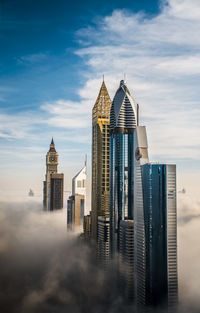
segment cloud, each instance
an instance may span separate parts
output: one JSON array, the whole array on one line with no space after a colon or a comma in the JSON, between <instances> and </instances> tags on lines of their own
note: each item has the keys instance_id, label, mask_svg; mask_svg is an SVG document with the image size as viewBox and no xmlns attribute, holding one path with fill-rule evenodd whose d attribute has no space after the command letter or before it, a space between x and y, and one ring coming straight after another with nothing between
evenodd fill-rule
<instances>
[{"instance_id":1,"label":"cloud","mask_svg":"<svg viewBox=\"0 0 200 313\"><path fill-rule=\"evenodd\" d=\"M199 135L200 135L198 118L200 114L198 93L200 72L199 63L200 57L199 50L200 42L199 35L200 21L197 17L200 13L198 1L183 1L175 0L162 2L162 10L157 16L150 17L141 12L136 14L125 10L115 10L112 15L104 18L93 27L89 27L78 31L78 37L90 43L86 46L75 52L87 62L91 74L90 81L92 81L92 77L99 76L104 73L112 97L116 88L116 80L120 80L126 72L129 88L136 101L140 103L141 113L141 123L146 125L150 144L150 152L159 158L167 157L195 159L199 159ZM88 90L84 88L83 94ZM195 12L194 16L191 12Z\"/></svg>"},{"instance_id":2,"label":"cloud","mask_svg":"<svg viewBox=\"0 0 200 313\"><path fill-rule=\"evenodd\" d=\"M199 144L200 130L199 125L200 107L199 103L200 51L200 38L199 33L200 25L198 1L181 0L170 0L161 2L161 10L157 15L151 16L141 12L137 13L124 10L115 10L111 15L103 17L91 26L79 30L75 35L81 47L74 52L81 58L84 66L80 72L80 81L84 82L81 88L76 91L76 101L67 98L49 99L37 105L38 109L24 113L11 113L5 109L0 116L0 137L9 147L4 147L4 154L11 151L15 142L15 151L17 159L23 149L23 159L27 153L27 159L32 156L17 142L23 142L22 146L30 144L42 147L46 146L46 140L53 135L60 146L60 150L64 147L71 149L80 148L89 154L91 139L91 113L101 85L103 73L111 99L119 86L119 82L126 73L127 84L136 102L140 104L140 125L146 125L149 145L150 158L162 162L172 161L183 167L184 162L195 163L197 167L200 154ZM24 62L34 62L46 57L42 54L23 56ZM2 166L6 163L1 162Z\"/></svg>"},{"instance_id":3,"label":"cloud","mask_svg":"<svg viewBox=\"0 0 200 313\"><path fill-rule=\"evenodd\" d=\"M52 125L55 127L73 129L88 128L91 122L89 117L90 113L90 103L87 99L86 101L83 100L79 102L75 102L68 100L64 100L60 99L62 100L58 100L51 103L46 103L41 106L41 109L47 112L49 116L49 117L46 122L47 124Z\"/></svg>"},{"instance_id":4,"label":"cloud","mask_svg":"<svg viewBox=\"0 0 200 313\"><path fill-rule=\"evenodd\" d=\"M111 312L113 313L124 312L126 305L121 298L118 288L117 277L113 264L113 269L109 274L105 275L101 267L97 265L96 260L90 248L78 239L77 234L70 234L66 229L66 215L64 211L48 213L42 212L41 206L36 203L25 203L13 204L0 202L0 273L1 277L0 298L0 304L1 312L9 313L38 312L71 312L75 313L82 312Z\"/></svg>"},{"instance_id":5,"label":"cloud","mask_svg":"<svg viewBox=\"0 0 200 313\"><path fill-rule=\"evenodd\" d=\"M192 197L186 193L187 194L178 194L178 219L180 224L186 224L193 220L198 220L200 217L200 202L198 198Z\"/></svg>"},{"instance_id":6,"label":"cloud","mask_svg":"<svg viewBox=\"0 0 200 313\"><path fill-rule=\"evenodd\" d=\"M0 202L0 274L1 278L0 295L0 308L3 313L23 313L68 312L76 313L81 312L98 313L103 312L108 313L135 312L135 305L128 305L122 297L122 290L117 277L115 262L111 264L112 269L105 273L95 259L93 250L78 239L77 234L72 234L66 231L66 211L47 213L43 212L41 204L31 201L18 203ZM199 286L200 282L198 274L200 270L198 242L199 234L199 219L193 219L185 223L178 224L178 254L180 302L179 312L198 312L199 304ZM200 208L183 196L179 204L179 217L186 217L191 212L199 212ZM160 312L159 308L156 312Z\"/></svg>"},{"instance_id":7,"label":"cloud","mask_svg":"<svg viewBox=\"0 0 200 313\"><path fill-rule=\"evenodd\" d=\"M16 60L20 64L30 63L33 64L40 63L46 60L49 55L47 54L49 53L36 53L38 54L33 54L22 56Z\"/></svg>"}]
</instances>

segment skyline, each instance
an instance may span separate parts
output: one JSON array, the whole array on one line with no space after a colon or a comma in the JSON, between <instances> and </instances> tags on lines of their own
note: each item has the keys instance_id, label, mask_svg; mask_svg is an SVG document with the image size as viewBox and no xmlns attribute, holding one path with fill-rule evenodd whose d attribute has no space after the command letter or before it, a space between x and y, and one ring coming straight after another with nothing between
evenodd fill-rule
<instances>
[{"instance_id":1,"label":"skyline","mask_svg":"<svg viewBox=\"0 0 200 313\"><path fill-rule=\"evenodd\" d=\"M199 228L200 214L199 179L200 174L199 129L199 43L200 9L199 0L112 0L108 2L91 1L69 3L64 0L18 0L1 0L0 5L0 45L5 48L0 50L0 169L1 173L0 192L0 271L2 279L1 301L2 312L74 312L103 312L107 313L136 312L137 304L158 303L168 294L166 303L179 299L178 312L199 312L200 262ZM111 108L109 121L101 120L105 112L105 98ZM101 204L96 211L94 193L100 192ZM44 203L51 213L45 211L41 201L44 181ZM91 241L92 225L96 225L97 235ZM168 312L165 306L156 308L157 312ZM30 187L34 193L34 197L28 197ZM133 293L136 301L131 304L126 299L133 299ZM97 118L102 134L98 135ZM123 285L122 273L127 283ZM63 174L65 179L65 186L63 191ZM64 198L64 206L58 204ZM94 201L90 204L91 193Z\"/></svg>"},{"instance_id":2,"label":"skyline","mask_svg":"<svg viewBox=\"0 0 200 313\"><path fill-rule=\"evenodd\" d=\"M199 160L198 88L199 78L198 55L199 47L198 28L200 11L197 1L185 1L171 0L168 6L162 1L152 10L145 0L142 5L126 3L125 11L121 3L118 10L114 10L114 4L104 11L97 7L82 22L62 25L71 34L66 36L68 42L64 42L62 35L59 40L63 45L54 47L55 36L49 42L47 51L42 45L26 47L25 51L13 42L18 48L18 54L8 49L7 63L12 60L7 70L2 70L0 111L1 125L1 165L2 180L0 186L0 199L11 189L16 193L27 193L30 187L38 194L42 188L41 182L43 178L45 166L45 155L52 135L59 153L60 171L65 173L65 190L71 190L71 179L82 164L86 152L88 156L88 164L91 165L91 109L94 104L104 75L109 94L113 99L114 91L125 74L132 96L140 105L140 123L147 126L150 159L177 164L179 189L186 188L187 193L198 196L198 184L200 169ZM14 35L23 29L23 22L30 32L30 25L35 25L32 20L22 20L28 7L24 7L21 14L11 18L4 13L4 23L0 23L3 33L0 40L5 40L7 33ZM39 15L40 19L37 23L37 33L41 28L41 17L44 23L54 21L55 31L59 28L51 14L49 19L42 14L42 6ZM22 35L21 42L25 47L25 39ZM21 180L20 190L18 186L19 176ZM67 49L69 54L60 55ZM29 179L25 174L30 171ZM58 14L62 6L58 5ZM51 82L46 78L51 77ZM68 67L70 61L72 67ZM52 3L48 6L52 8Z\"/></svg>"}]
</instances>

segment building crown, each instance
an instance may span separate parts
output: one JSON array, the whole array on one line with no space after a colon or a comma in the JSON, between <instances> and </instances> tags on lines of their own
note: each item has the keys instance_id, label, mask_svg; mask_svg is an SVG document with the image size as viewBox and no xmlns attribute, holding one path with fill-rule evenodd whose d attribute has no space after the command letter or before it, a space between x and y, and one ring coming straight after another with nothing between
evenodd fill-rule
<instances>
[{"instance_id":1,"label":"building crown","mask_svg":"<svg viewBox=\"0 0 200 313\"><path fill-rule=\"evenodd\" d=\"M115 128L128 129L132 129L136 128L137 122L137 116L134 102L127 87L126 82L125 80L120 80L120 85L114 97L110 113L110 127L111 133Z\"/></svg>"},{"instance_id":2,"label":"building crown","mask_svg":"<svg viewBox=\"0 0 200 313\"><path fill-rule=\"evenodd\" d=\"M52 136L52 140L50 146L49 152L56 152L54 141Z\"/></svg>"},{"instance_id":3,"label":"building crown","mask_svg":"<svg viewBox=\"0 0 200 313\"><path fill-rule=\"evenodd\" d=\"M93 120L99 118L109 118L110 115L111 101L107 88L105 84L104 80L103 80L98 96L92 111L93 115Z\"/></svg>"}]
</instances>

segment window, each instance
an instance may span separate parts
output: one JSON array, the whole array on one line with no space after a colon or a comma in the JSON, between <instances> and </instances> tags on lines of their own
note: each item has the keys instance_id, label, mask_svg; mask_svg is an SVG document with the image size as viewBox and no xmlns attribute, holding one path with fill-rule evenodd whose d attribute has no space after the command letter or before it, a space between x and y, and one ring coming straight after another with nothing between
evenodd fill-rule
<instances>
[{"instance_id":1,"label":"window","mask_svg":"<svg viewBox=\"0 0 200 313\"><path fill-rule=\"evenodd\" d=\"M80 188L81 188L81 181L79 179L77 182L77 187Z\"/></svg>"}]
</instances>

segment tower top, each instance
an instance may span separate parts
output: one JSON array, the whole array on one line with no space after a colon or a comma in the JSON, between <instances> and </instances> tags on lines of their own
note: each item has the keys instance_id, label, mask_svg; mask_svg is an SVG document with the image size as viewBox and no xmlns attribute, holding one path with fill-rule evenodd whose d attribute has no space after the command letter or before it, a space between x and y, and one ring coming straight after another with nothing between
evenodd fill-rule
<instances>
[{"instance_id":1,"label":"tower top","mask_svg":"<svg viewBox=\"0 0 200 313\"><path fill-rule=\"evenodd\" d=\"M52 136L52 138L50 146L49 152L56 152L54 141Z\"/></svg>"},{"instance_id":2,"label":"tower top","mask_svg":"<svg viewBox=\"0 0 200 313\"><path fill-rule=\"evenodd\" d=\"M99 93L97 99L93 108L93 120L97 119L98 118L109 118L110 114L111 100L106 87L104 79L103 79Z\"/></svg>"},{"instance_id":3,"label":"tower top","mask_svg":"<svg viewBox=\"0 0 200 313\"><path fill-rule=\"evenodd\" d=\"M131 96L129 91L125 80L121 80L120 85L114 97L111 108L110 115L110 128L111 132L113 132L115 128L117 132L119 129L124 130L131 130L135 129L137 124L137 116L134 102Z\"/></svg>"}]
</instances>

